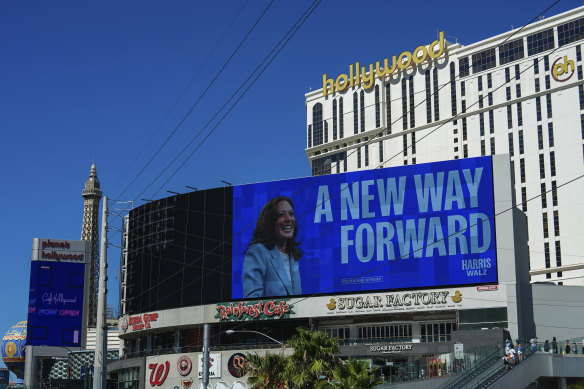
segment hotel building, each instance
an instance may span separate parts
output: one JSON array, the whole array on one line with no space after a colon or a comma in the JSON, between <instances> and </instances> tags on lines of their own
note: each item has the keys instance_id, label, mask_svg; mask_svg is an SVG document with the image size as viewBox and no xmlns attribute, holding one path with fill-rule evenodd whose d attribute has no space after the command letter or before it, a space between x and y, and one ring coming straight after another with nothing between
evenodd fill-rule
<instances>
[{"instance_id":1,"label":"hotel building","mask_svg":"<svg viewBox=\"0 0 584 389\"><path fill-rule=\"evenodd\" d=\"M401 53L385 53L393 56L372 64L350 64L346 75L323 74L323 88L306 94L307 118L307 153L314 175L371 169L497 154L509 154L513 167L517 207L527 214L530 273L531 281L550 281L562 285L584 285L584 241L580 222L584 216L584 179L577 179L584 174L584 84L582 53L584 34L584 6L469 45L446 42L442 32L435 42Z\"/></svg>"}]
</instances>

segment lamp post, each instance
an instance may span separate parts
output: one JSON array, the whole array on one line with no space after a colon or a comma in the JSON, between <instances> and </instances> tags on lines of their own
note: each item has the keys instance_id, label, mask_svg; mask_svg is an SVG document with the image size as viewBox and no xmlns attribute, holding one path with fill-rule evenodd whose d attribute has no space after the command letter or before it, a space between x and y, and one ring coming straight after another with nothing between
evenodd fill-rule
<instances>
[{"instance_id":1,"label":"lamp post","mask_svg":"<svg viewBox=\"0 0 584 389\"><path fill-rule=\"evenodd\" d=\"M281 345L281 351L283 351L284 347L284 343L273 338L268 335L258 331L248 330L242 330L238 331L234 330L228 330L224 332L228 335L230 335L234 333L252 333L261 335Z\"/></svg>"}]
</instances>

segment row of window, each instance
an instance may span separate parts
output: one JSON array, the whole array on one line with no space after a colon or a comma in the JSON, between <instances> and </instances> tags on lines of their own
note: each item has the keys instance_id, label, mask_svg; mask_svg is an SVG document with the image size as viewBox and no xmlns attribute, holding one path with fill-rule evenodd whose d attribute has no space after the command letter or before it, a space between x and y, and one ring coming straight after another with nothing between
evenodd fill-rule
<instances>
[{"instance_id":1,"label":"row of window","mask_svg":"<svg viewBox=\"0 0 584 389\"><path fill-rule=\"evenodd\" d=\"M412 324L395 324L391 325L375 325L359 326L357 329L357 340L378 340L393 341L397 342L402 341L412 341ZM446 342L451 340L451 333L457 329L455 322L443 322L439 323L420 323L420 342ZM323 328L322 330L331 337L335 337L341 340L351 339L351 327L345 326L343 327L337 327Z\"/></svg>"}]
</instances>

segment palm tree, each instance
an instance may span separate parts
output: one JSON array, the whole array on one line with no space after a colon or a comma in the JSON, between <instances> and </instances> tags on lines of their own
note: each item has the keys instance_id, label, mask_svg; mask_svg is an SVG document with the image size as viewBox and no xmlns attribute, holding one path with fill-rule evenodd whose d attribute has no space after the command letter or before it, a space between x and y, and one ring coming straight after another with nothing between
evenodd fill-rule
<instances>
[{"instance_id":1,"label":"palm tree","mask_svg":"<svg viewBox=\"0 0 584 389\"><path fill-rule=\"evenodd\" d=\"M372 388L380 382L376 379L378 368L371 369L369 368L370 364L368 362L364 361L351 360L350 362L343 364L337 364L333 371L333 379L329 382L330 388L357 389L365 389Z\"/></svg>"},{"instance_id":2,"label":"palm tree","mask_svg":"<svg viewBox=\"0 0 584 389\"><path fill-rule=\"evenodd\" d=\"M249 375L248 379L248 383L252 389L280 389L286 386L286 380L284 374L288 358L280 354L276 354L266 353L263 357L256 354L247 354L246 371Z\"/></svg>"},{"instance_id":3,"label":"palm tree","mask_svg":"<svg viewBox=\"0 0 584 389\"><path fill-rule=\"evenodd\" d=\"M287 346L293 348L294 352L290 356L286 371L286 375L291 387L296 388L311 388L318 387L325 384L332 376L334 368L338 360L334 355L339 352L339 347L336 338L330 338L325 332L319 331L312 331L298 327L298 333L288 340Z\"/></svg>"}]
</instances>

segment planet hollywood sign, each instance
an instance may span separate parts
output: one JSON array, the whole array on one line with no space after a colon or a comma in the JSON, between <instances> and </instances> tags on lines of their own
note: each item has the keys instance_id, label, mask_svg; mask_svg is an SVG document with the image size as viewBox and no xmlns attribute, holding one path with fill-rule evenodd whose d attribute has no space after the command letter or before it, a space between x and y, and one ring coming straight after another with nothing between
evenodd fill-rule
<instances>
[{"instance_id":1,"label":"planet hollywood sign","mask_svg":"<svg viewBox=\"0 0 584 389\"><path fill-rule=\"evenodd\" d=\"M263 320L278 319L284 319L295 313L292 309L294 306L288 303L288 299L274 299L272 300L242 301L227 303L221 303L216 305L217 312L215 318L223 322L228 321Z\"/></svg>"}]
</instances>

